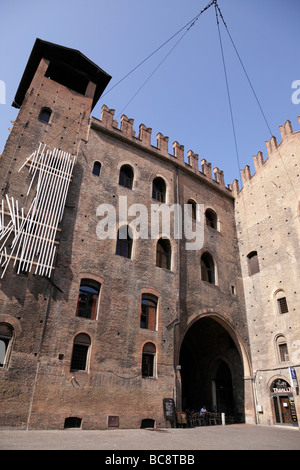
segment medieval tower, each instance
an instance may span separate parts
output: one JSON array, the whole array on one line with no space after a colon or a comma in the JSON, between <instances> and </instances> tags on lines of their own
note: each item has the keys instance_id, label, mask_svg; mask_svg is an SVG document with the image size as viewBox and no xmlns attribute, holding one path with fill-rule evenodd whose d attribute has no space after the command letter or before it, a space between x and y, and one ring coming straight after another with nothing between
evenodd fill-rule
<instances>
[{"instance_id":1,"label":"medieval tower","mask_svg":"<svg viewBox=\"0 0 300 470\"><path fill-rule=\"evenodd\" d=\"M248 167L243 171L243 189L239 189L236 181L226 188L223 173L189 149L185 160L183 145L174 142L170 154L168 137L158 133L155 147L151 142L151 129L141 123L137 134L134 129L134 121L123 115L118 124L113 110L104 105L99 118L90 115L111 77L79 52L37 38L12 105L20 109L0 161L2 201L1 205L0 382L0 427L59 429L76 426L85 429L104 429L111 427L169 426L165 403L173 403L176 410L197 409L205 403L212 410L225 414L227 422L298 425L300 406L296 378L300 363L299 291L299 132L293 132L289 123L281 127L283 140L279 146L273 138L268 144L269 157L265 162L260 152L255 158L256 174L251 177ZM172 207L189 208L190 232L201 226L201 244L190 250L184 210L177 219ZM170 231L160 223L155 237L151 236L151 215L161 220L163 209L168 213ZM134 236L132 221L144 210L143 236ZM107 236L102 233L104 219L109 221Z\"/></svg>"}]
</instances>

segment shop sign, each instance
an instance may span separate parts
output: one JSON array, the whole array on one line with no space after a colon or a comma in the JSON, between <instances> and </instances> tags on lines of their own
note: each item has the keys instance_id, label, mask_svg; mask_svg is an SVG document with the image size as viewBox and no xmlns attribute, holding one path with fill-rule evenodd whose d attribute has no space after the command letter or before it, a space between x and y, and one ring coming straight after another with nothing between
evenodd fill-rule
<instances>
[{"instance_id":1,"label":"shop sign","mask_svg":"<svg viewBox=\"0 0 300 470\"><path fill-rule=\"evenodd\" d=\"M289 385L286 381L282 380L278 380L274 382L275 387L273 387L273 393L292 393L291 387Z\"/></svg>"},{"instance_id":2,"label":"shop sign","mask_svg":"<svg viewBox=\"0 0 300 470\"><path fill-rule=\"evenodd\" d=\"M294 367L289 367L290 376L292 384L292 386L296 388L298 387L298 383L295 369Z\"/></svg>"}]
</instances>

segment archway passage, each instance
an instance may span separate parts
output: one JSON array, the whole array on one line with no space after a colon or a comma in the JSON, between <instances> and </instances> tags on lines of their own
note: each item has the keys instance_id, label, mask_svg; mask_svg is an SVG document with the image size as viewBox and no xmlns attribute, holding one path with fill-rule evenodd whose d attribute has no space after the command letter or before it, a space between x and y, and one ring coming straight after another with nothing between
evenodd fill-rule
<instances>
[{"instance_id":1,"label":"archway passage","mask_svg":"<svg viewBox=\"0 0 300 470\"><path fill-rule=\"evenodd\" d=\"M226 422L244 422L244 378L243 367L240 353L233 338L219 322L210 317L205 317L195 322L188 330L182 342L180 354L182 393L182 409L199 411L204 404L209 411L225 413Z\"/></svg>"}]
</instances>

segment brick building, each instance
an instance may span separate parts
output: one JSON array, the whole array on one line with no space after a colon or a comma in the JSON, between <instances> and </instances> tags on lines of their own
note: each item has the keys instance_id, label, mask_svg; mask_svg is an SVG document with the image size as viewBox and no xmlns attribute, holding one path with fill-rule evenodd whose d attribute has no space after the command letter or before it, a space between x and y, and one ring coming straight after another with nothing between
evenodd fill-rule
<instances>
[{"instance_id":1,"label":"brick building","mask_svg":"<svg viewBox=\"0 0 300 470\"><path fill-rule=\"evenodd\" d=\"M165 399L173 399L177 410L198 409L203 405L224 413L229 422L297 424L295 417L300 407L296 384L291 382L289 368L297 372L300 331L297 313L299 306L297 250L299 246L299 186L296 167L299 162L299 133L293 133L289 123L282 127L283 142L278 146L272 139L269 145L270 158L264 163L260 153L255 159L257 174L251 178L247 167L243 172L244 186L240 191L236 182L225 188L222 170L212 167L205 159L198 163L198 155L189 150L185 162L183 145L173 142L173 154L169 153L168 137L158 134L156 147L151 142L151 129L141 124L137 135L133 128L134 122L123 115L119 124L114 118L114 111L103 105L100 120L90 115L111 77L79 52L37 39L12 104L20 110L0 160L2 200L1 212L0 377L0 426L47 429L80 426L84 429L99 429L171 425L166 419ZM201 227L202 240L198 249L187 249L188 238L183 219L170 212L169 233L161 223L156 237L132 235L134 216L143 209L152 216L162 203L167 207L190 207L190 228ZM111 231L107 237L98 236L105 220ZM149 236L152 229L150 216L144 227ZM124 221L122 204L126 204L128 219ZM271 224L275 240L270 244ZM116 218L106 216L109 209Z\"/></svg>"}]
</instances>

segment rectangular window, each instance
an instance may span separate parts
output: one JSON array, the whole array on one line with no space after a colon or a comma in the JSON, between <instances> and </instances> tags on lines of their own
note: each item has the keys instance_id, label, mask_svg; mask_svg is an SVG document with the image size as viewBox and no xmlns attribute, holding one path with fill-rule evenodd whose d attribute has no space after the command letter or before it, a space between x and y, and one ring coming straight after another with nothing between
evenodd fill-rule
<instances>
[{"instance_id":1,"label":"rectangular window","mask_svg":"<svg viewBox=\"0 0 300 470\"><path fill-rule=\"evenodd\" d=\"M288 312L288 309L286 297L281 298L277 299L278 307L280 315Z\"/></svg>"},{"instance_id":2,"label":"rectangular window","mask_svg":"<svg viewBox=\"0 0 300 470\"><path fill-rule=\"evenodd\" d=\"M94 320L96 319L97 308L97 304L101 286L101 284L91 279L82 279L81 282L79 292L77 308L77 316Z\"/></svg>"},{"instance_id":3,"label":"rectangular window","mask_svg":"<svg viewBox=\"0 0 300 470\"><path fill-rule=\"evenodd\" d=\"M260 271L259 266L259 264L257 252L252 252L247 255L248 259L249 274L250 276L255 274L259 272Z\"/></svg>"},{"instance_id":4,"label":"rectangular window","mask_svg":"<svg viewBox=\"0 0 300 470\"><path fill-rule=\"evenodd\" d=\"M280 362L284 362L289 361L289 357L288 352L287 345L286 343L282 343L278 345L279 348Z\"/></svg>"},{"instance_id":5,"label":"rectangular window","mask_svg":"<svg viewBox=\"0 0 300 470\"><path fill-rule=\"evenodd\" d=\"M0 324L0 367L4 367L7 361L7 357L9 348L9 345L13 335L13 331L11 327L5 324Z\"/></svg>"},{"instance_id":6,"label":"rectangular window","mask_svg":"<svg viewBox=\"0 0 300 470\"><path fill-rule=\"evenodd\" d=\"M87 355L88 351L88 346L80 344L74 344L71 365L71 371L86 370Z\"/></svg>"},{"instance_id":7,"label":"rectangular window","mask_svg":"<svg viewBox=\"0 0 300 470\"><path fill-rule=\"evenodd\" d=\"M157 302L157 298L149 294L143 294L142 297L141 312L140 323L140 327L143 328L153 330L157 329L156 328L156 320Z\"/></svg>"},{"instance_id":8,"label":"rectangular window","mask_svg":"<svg viewBox=\"0 0 300 470\"><path fill-rule=\"evenodd\" d=\"M142 376L145 377L153 377L154 373L154 356L153 354L143 353L142 362Z\"/></svg>"},{"instance_id":9,"label":"rectangular window","mask_svg":"<svg viewBox=\"0 0 300 470\"><path fill-rule=\"evenodd\" d=\"M120 185L130 189L132 188L132 181L130 177L123 172L120 173L119 183Z\"/></svg>"}]
</instances>

